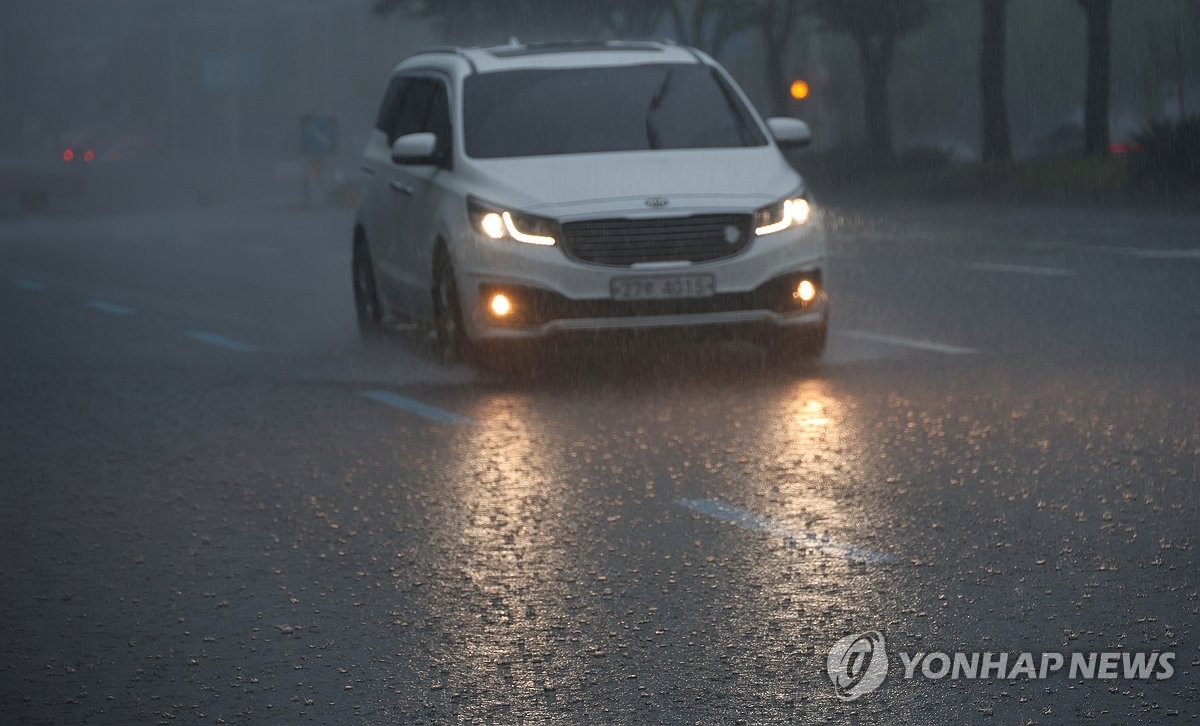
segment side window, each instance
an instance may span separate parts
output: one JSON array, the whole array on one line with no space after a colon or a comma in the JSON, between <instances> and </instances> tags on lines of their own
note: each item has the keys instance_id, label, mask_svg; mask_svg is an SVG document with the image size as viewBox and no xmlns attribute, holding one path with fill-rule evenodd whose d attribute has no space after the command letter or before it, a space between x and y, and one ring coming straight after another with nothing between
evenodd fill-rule
<instances>
[{"instance_id":1,"label":"side window","mask_svg":"<svg viewBox=\"0 0 1200 726\"><path fill-rule=\"evenodd\" d=\"M388 86L376 120L375 127L379 130L389 134L389 142L395 139L390 133L394 125L397 112L399 108L399 103L411 79L399 76L391 78Z\"/></svg>"},{"instance_id":2,"label":"side window","mask_svg":"<svg viewBox=\"0 0 1200 726\"><path fill-rule=\"evenodd\" d=\"M395 117L389 137L389 143L402 136L423 131L428 114L432 97L438 84L433 80L426 78L412 78L400 102L398 112Z\"/></svg>"},{"instance_id":3,"label":"side window","mask_svg":"<svg viewBox=\"0 0 1200 726\"><path fill-rule=\"evenodd\" d=\"M436 83L430 103L429 112L423 130L434 133L438 140L438 155L445 163L451 159L451 123L448 96L444 83Z\"/></svg>"}]
</instances>

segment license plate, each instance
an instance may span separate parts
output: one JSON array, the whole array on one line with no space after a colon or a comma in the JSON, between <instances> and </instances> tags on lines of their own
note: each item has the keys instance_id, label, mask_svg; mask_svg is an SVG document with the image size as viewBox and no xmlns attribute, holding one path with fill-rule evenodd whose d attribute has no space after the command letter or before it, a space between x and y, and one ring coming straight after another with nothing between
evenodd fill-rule
<instances>
[{"instance_id":1,"label":"license plate","mask_svg":"<svg viewBox=\"0 0 1200 726\"><path fill-rule=\"evenodd\" d=\"M710 275L672 275L668 276L623 277L613 278L609 284L613 300L655 300L711 297L714 293L714 277Z\"/></svg>"}]
</instances>

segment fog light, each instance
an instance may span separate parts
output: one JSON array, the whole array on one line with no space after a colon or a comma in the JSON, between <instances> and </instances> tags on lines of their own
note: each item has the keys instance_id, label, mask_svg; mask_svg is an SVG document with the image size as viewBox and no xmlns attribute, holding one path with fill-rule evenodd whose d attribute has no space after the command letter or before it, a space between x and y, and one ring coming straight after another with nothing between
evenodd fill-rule
<instances>
[{"instance_id":1,"label":"fog light","mask_svg":"<svg viewBox=\"0 0 1200 726\"><path fill-rule=\"evenodd\" d=\"M504 317L509 315L512 311L513 306L508 297L502 294L496 294L491 297L489 304L489 308L492 314L497 317Z\"/></svg>"},{"instance_id":2,"label":"fog light","mask_svg":"<svg viewBox=\"0 0 1200 726\"><path fill-rule=\"evenodd\" d=\"M816 286L810 281L806 279L800 282L793 293L793 298L803 303L808 303L815 299L817 293Z\"/></svg>"}]
</instances>

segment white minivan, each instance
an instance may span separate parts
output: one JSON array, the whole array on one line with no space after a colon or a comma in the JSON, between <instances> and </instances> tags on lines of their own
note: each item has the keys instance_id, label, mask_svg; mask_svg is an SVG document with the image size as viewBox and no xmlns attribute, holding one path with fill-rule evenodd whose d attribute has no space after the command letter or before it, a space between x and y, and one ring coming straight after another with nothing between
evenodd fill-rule
<instances>
[{"instance_id":1,"label":"white minivan","mask_svg":"<svg viewBox=\"0 0 1200 726\"><path fill-rule=\"evenodd\" d=\"M664 42L610 42L513 44L485 49L438 48L422 52L396 66L363 157L364 182L353 235L353 284L360 330L371 336L398 320L431 326L445 359L454 360L504 344L583 332L702 327L749 333L784 362L810 360L824 351L829 307L821 275L826 251L825 235L813 198L780 149L808 145L811 133L803 122L788 118L761 119L725 70L702 52Z\"/></svg>"}]
</instances>

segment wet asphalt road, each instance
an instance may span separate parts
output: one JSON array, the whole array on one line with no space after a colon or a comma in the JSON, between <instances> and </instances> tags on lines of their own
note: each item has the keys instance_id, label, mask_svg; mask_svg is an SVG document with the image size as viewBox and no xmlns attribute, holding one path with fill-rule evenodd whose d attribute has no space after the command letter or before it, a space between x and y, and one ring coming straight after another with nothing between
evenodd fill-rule
<instances>
[{"instance_id":1,"label":"wet asphalt road","mask_svg":"<svg viewBox=\"0 0 1200 726\"><path fill-rule=\"evenodd\" d=\"M1200 498L1200 218L1147 213L975 208L831 212L834 332L826 364L801 376L770 370L750 345L623 346L559 358L531 377L507 381L436 366L413 335L367 350L357 341L349 288L348 212L259 207L103 219L11 220L0 225L0 505L6 519L0 538L0 721L39 723L819 723L1125 723L1193 720L1200 712L1196 535ZM1167 680L905 680L897 652L1175 651L1175 675ZM879 690L849 704L838 700L825 670L828 648L843 635L874 629L886 636L892 672Z\"/></svg>"}]
</instances>

